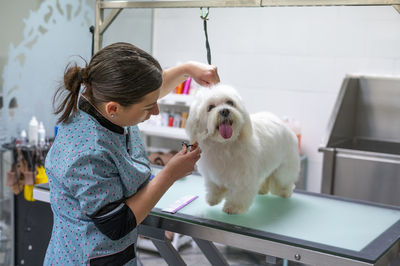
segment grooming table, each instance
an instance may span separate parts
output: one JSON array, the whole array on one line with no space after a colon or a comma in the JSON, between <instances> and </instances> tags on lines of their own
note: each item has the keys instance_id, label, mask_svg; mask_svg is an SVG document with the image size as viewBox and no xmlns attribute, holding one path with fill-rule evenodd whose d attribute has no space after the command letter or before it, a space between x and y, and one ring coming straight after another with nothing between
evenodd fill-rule
<instances>
[{"instance_id":1,"label":"grooming table","mask_svg":"<svg viewBox=\"0 0 400 266\"><path fill-rule=\"evenodd\" d=\"M229 215L222 211L223 202L218 205L210 207L205 201L205 189L201 175L192 174L176 182L165 194L139 228L139 233L144 236L150 238L169 265L186 265L179 254L165 237L164 230L191 236L200 248L212 265L229 265L212 242L216 242L243 249L264 254L268 256L281 258L306 264L322 266L354 265L386 265L394 259L398 258L400 250L400 208L357 201L327 195L296 191L289 200L272 195L258 195L247 214ZM161 210L185 195L198 195L198 198L174 214L168 213ZM45 189L39 185L34 190L34 197L48 202ZM153 168L155 174L161 169Z\"/></svg>"}]
</instances>

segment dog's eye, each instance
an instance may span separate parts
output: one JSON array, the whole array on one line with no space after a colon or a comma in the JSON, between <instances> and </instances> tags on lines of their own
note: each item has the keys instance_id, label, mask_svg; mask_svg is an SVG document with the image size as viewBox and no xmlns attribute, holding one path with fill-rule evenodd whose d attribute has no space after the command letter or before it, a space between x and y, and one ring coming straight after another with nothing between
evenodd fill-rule
<instances>
[{"instance_id":1,"label":"dog's eye","mask_svg":"<svg viewBox=\"0 0 400 266\"><path fill-rule=\"evenodd\" d=\"M235 106L234 105L233 101L229 100L225 103L231 106Z\"/></svg>"},{"instance_id":2,"label":"dog's eye","mask_svg":"<svg viewBox=\"0 0 400 266\"><path fill-rule=\"evenodd\" d=\"M208 106L207 111L208 112L210 112L214 107L215 109L215 105L212 105L212 104Z\"/></svg>"}]
</instances>

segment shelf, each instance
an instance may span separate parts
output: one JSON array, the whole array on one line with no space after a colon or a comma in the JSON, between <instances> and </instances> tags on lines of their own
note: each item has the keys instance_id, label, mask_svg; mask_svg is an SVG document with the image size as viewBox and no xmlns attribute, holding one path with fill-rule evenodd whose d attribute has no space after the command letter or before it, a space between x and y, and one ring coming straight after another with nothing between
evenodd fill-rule
<instances>
[{"instance_id":1,"label":"shelf","mask_svg":"<svg viewBox=\"0 0 400 266\"><path fill-rule=\"evenodd\" d=\"M185 129L181 128L168 127L154 126L143 124L139 124L139 128L142 133L146 135L155 136L174 139L183 140L189 140L189 139L185 131Z\"/></svg>"},{"instance_id":2,"label":"shelf","mask_svg":"<svg viewBox=\"0 0 400 266\"><path fill-rule=\"evenodd\" d=\"M162 98L157 102L160 104L179 105L191 106L190 105L193 100L193 96L192 95L184 94L179 94L171 93Z\"/></svg>"}]
</instances>

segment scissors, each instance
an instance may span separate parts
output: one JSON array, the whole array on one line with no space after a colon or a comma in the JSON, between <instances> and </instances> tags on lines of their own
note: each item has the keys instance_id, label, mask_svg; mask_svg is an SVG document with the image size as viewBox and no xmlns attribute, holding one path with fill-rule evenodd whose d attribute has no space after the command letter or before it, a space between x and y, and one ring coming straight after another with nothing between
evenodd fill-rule
<instances>
[{"instance_id":1,"label":"scissors","mask_svg":"<svg viewBox=\"0 0 400 266\"><path fill-rule=\"evenodd\" d=\"M185 147L189 149L191 147L193 148L190 150L195 149L196 149L198 145L197 143L191 144L189 144L184 141L183 140L182 145L183 145L187 146Z\"/></svg>"}]
</instances>

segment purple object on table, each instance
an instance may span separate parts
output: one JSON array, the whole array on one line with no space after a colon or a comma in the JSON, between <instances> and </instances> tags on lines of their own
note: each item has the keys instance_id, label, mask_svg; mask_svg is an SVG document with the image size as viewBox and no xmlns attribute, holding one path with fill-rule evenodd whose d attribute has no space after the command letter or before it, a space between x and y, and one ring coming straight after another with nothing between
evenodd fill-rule
<instances>
[{"instance_id":1,"label":"purple object on table","mask_svg":"<svg viewBox=\"0 0 400 266\"><path fill-rule=\"evenodd\" d=\"M187 205L198 197L199 196L187 195L186 195L167 207L162 209L162 211L171 213L175 213L182 208Z\"/></svg>"}]
</instances>

